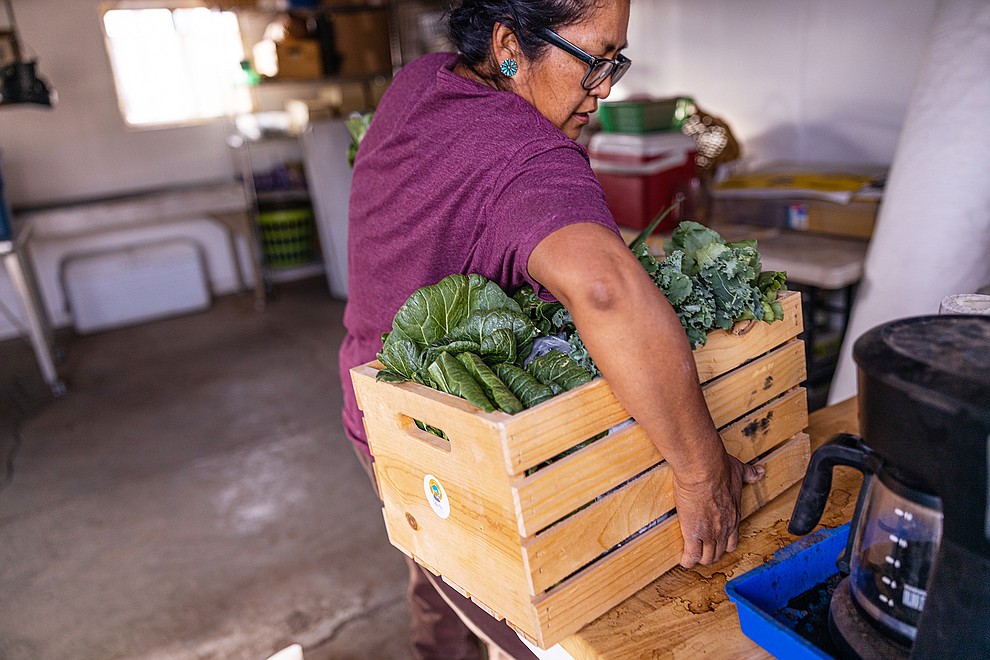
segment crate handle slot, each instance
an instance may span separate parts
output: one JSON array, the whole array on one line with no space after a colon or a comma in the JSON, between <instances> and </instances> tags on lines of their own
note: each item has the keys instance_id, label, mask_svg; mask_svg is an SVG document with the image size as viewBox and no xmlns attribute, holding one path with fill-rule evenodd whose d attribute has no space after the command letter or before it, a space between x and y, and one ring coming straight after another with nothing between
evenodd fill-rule
<instances>
[{"instance_id":1,"label":"crate handle slot","mask_svg":"<svg viewBox=\"0 0 990 660\"><path fill-rule=\"evenodd\" d=\"M451 453L451 444L449 439L437 435L428 431L424 430L418 426L417 420L424 424L427 423L415 419L407 415L401 413L397 415L397 420L399 429L408 436L445 453ZM441 429L436 429L445 435L447 434Z\"/></svg>"}]
</instances>

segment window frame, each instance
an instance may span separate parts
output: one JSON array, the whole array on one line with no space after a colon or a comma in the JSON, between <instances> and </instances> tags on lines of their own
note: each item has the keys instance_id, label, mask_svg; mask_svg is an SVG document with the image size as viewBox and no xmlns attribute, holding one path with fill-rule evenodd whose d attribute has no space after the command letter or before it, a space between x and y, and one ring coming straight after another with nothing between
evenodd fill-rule
<instances>
[{"instance_id":1,"label":"window frame","mask_svg":"<svg viewBox=\"0 0 990 660\"><path fill-rule=\"evenodd\" d=\"M141 10L164 9L172 12L178 9L205 9L230 13L237 19L237 14L229 9L220 10L215 4L199 0L108 0L98 5L99 24L104 44L104 49L111 72L119 114L126 130L141 131L201 126L229 120L233 115L254 111L254 99L247 91L245 107L237 107L232 104L219 114L212 116L196 116L183 119L138 123L133 122L128 119L124 100L126 95L122 91L122 81L118 74L113 55L112 40L107 32L105 17L108 12L118 10ZM238 18L238 30L242 51L242 58L248 57ZM236 92L237 84L231 88Z\"/></svg>"}]
</instances>

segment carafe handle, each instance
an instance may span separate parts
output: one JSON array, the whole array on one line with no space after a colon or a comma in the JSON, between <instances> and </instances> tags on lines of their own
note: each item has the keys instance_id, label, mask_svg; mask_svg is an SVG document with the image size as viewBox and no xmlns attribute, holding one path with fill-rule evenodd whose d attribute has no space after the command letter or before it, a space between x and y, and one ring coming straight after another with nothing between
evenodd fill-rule
<instances>
[{"instance_id":1,"label":"carafe handle","mask_svg":"<svg viewBox=\"0 0 990 660\"><path fill-rule=\"evenodd\" d=\"M859 436L843 433L834 436L812 454L807 471L802 483L788 526L789 533L796 535L804 535L812 531L820 520L831 490L833 469L837 464L859 469L867 478L879 469L881 459L871 450L862 444Z\"/></svg>"}]
</instances>

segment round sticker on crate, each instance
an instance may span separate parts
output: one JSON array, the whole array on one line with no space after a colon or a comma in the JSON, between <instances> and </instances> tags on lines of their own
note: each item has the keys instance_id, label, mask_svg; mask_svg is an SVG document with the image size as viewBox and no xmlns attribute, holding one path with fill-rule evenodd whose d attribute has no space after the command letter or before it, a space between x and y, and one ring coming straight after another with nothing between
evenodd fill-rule
<instances>
[{"instance_id":1,"label":"round sticker on crate","mask_svg":"<svg viewBox=\"0 0 990 660\"><path fill-rule=\"evenodd\" d=\"M434 511L440 518L445 519L449 517L450 513L450 504L442 485L431 473L424 476L424 490L427 500Z\"/></svg>"}]
</instances>

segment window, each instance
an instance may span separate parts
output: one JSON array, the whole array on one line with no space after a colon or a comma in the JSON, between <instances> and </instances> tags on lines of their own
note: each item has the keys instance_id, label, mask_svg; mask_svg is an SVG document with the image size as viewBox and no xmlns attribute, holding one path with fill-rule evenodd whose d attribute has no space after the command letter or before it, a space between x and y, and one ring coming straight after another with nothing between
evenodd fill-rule
<instances>
[{"instance_id":1,"label":"window","mask_svg":"<svg viewBox=\"0 0 990 660\"><path fill-rule=\"evenodd\" d=\"M251 111L250 93L239 83L243 74L240 65L244 52L236 15L228 11L218 11L199 6L167 6L130 8L124 3L112 3L109 8L104 7L102 19L106 45L116 85L119 106L127 126L149 127L197 123L235 113Z\"/></svg>"}]
</instances>

